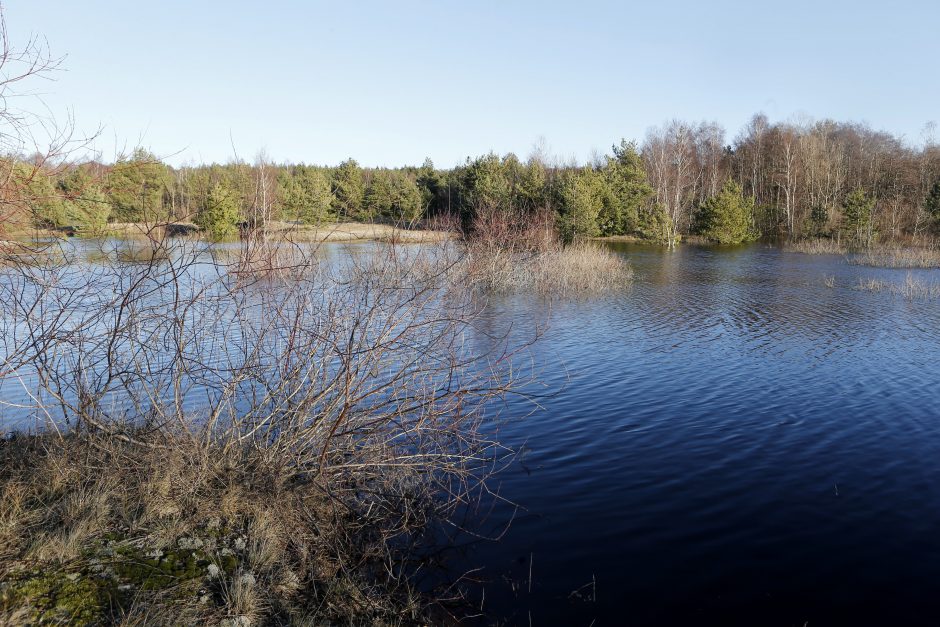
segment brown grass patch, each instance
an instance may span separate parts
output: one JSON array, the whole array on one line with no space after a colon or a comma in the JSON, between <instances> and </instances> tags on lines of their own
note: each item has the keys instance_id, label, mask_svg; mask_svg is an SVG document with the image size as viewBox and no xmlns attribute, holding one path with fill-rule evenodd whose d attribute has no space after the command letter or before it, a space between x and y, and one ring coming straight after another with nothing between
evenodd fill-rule
<instances>
[{"instance_id":1,"label":"brown grass patch","mask_svg":"<svg viewBox=\"0 0 940 627\"><path fill-rule=\"evenodd\" d=\"M929 248L920 248L889 246L873 248L851 258L850 262L856 265L890 268L940 268L940 250Z\"/></svg>"},{"instance_id":2,"label":"brown grass patch","mask_svg":"<svg viewBox=\"0 0 940 627\"><path fill-rule=\"evenodd\" d=\"M413 515L427 505L400 489L409 482L407 469L379 480L369 472L346 473L341 482L318 476L287 480L278 466L255 451L205 450L187 438L137 433L144 446L97 435L22 436L0 443L0 618L27 617L27 622L109 623L148 617L145 624L258 624L285 619L349 623L418 620L424 604L385 568L403 557ZM397 498L387 501L381 516L360 495L381 490Z\"/></svg>"},{"instance_id":3,"label":"brown grass patch","mask_svg":"<svg viewBox=\"0 0 940 627\"><path fill-rule=\"evenodd\" d=\"M806 239L787 241L784 245L783 249L787 252L792 252L815 255L843 255L848 253L849 249L845 247L842 243L836 240L825 238L810 238Z\"/></svg>"},{"instance_id":4,"label":"brown grass patch","mask_svg":"<svg viewBox=\"0 0 940 627\"><path fill-rule=\"evenodd\" d=\"M862 291L877 292L886 292L912 300L929 300L940 298L940 283L929 283L908 274L903 283L897 284L878 279L870 278L866 280L861 278L855 289Z\"/></svg>"}]
</instances>

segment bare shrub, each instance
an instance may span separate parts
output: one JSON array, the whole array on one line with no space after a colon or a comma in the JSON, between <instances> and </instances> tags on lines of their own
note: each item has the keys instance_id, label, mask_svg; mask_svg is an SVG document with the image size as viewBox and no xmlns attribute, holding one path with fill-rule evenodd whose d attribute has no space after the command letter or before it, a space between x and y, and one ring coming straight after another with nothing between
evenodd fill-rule
<instances>
[{"instance_id":1,"label":"bare shrub","mask_svg":"<svg viewBox=\"0 0 940 627\"><path fill-rule=\"evenodd\" d=\"M200 617L255 622L285 611L346 620L407 614L419 620L429 600L411 588L409 560L429 525L445 518L486 488L486 478L507 452L482 435L481 422L497 418L493 401L523 384L505 338L488 337L486 352L466 340L484 332L475 325L482 303L466 287L463 252L451 243L415 247L378 244L331 258L316 246L237 247L227 259L201 240L162 238L129 259L103 246L89 263L87 253L61 244L57 253L0 268L0 385L4 385L3 408L11 427L41 434L5 440L0 468L0 490L9 497L0 508L0 534L23 538L0 550L0 579L7 581L5 608L28 607L37 620L56 620L59 597L73 588L62 579L76 563L89 615L114 607L128 616L167 617L169 623ZM109 587L103 590L87 572L99 566ZM40 580L35 564L51 577Z\"/></svg>"},{"instance_id":2,"label":"bare shrub","mask_svg":"<svg viewBox=\"0 0 940 627\"><path fill-rule=\"evenodd\" d=\"M563 246L555 230L552 216L547 210L534 215L488 207L479 210L472 230L465 238L467 253L467 274L477 286L492 292L534 291L543 295L562 295L576 293L599 292L622 286L632 278L632 271L624 258L598 244L589 242L576 242L568 246Z\"/></svg>"}]
</instances>

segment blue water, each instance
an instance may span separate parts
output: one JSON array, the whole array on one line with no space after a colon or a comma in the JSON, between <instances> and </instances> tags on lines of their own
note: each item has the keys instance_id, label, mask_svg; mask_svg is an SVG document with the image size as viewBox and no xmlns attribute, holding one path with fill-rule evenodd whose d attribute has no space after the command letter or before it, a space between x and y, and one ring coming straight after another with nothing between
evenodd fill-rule
<instances>
[{"instance_id":1,"label":"blue water","mask_svg":"<svg viewBox=\"0 0 940 627\"><path fill-rule=\"evenodd\" d=\"M516 358L523 376L534 370L536 381L524 389L537 398L510 397L502 411L498 439L519 452L517 460L490 482L504 500L488 499L472 527L475 532L497 534L512 520L500 542L476 542L453 564L484 583L466 587L485 624L528 625L938 625L940 616L940 299L913 299L856 289L860 281L876 279L899 286L909 272L852 266L839 256L807 256L760 245L726 249L683 247L675 251L626 245L614 248L630 260L635 279L602 296L548 299L522 294L489 298L475 341L484 348L510 326L518 340L541 328L544 334ZM0 429L20 427L34 377L23 371L0 382ZM202 339L209 355L242 336L220 316L218 335ZM940 271L910 271L924 283L940 283ZM349 255L356 247L324 247L324 255Z\"/></svg>"},{"instance_id":2,"label":"blue water","mask_svg":"<svg viewBox=\"0 0 940 627\"><path fill-rule=\"evenodd\" d=\"M940 625L940 302L858 290L859 279L876 278L900 285L909 271L854 267L838 256L806 256L757 245L735 249L618 247L635 269L633 284L604 297L547 303L535 297L516 296L494 301L489 314L495 324L542 319L549 326L532 351L545 391L556 390L531 417L502 425L501 441L523 451L519 460L495 479L501 496L521 507L502 541L473 545L462 566L482 569L483 588L475 598L492 621L522 625ZM495 528L513 515L513 505L497 501L488 520ZM522 415L533 408L522 400L511 401L506 415ZM940 283L937 271L912 271L913 278Z\"/></svg>"}]
</instances>

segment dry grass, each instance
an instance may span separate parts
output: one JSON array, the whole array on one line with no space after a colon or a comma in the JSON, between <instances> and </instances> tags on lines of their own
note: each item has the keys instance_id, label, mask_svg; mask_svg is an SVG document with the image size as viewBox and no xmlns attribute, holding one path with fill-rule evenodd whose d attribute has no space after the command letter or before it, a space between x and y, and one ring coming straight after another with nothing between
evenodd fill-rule
<instances>
[{"instance_id":1,"label":"dry grass","mask_svg":"<svg viewBox=\"0 0 940 627\"><path fill-rule=\"evenodd\" d=\"M871 249L850 259L851 263L858 265L891 268L940 268L940 250L932 248L919 248L892 246L885 246Z\"/></svg>"},{"instance_id":2,"label":"dry grass","mask_svg":"<svg viewBox=\"0 0 940 627\"><path fill-rule=\"evenodd\" d=\"M621 287L632 279L632 270L624 257L593 241L581 241L565 246L559 240L551 213L547 211L530 214L505 210L495 207L480 207L472 229L464 238L466 254L466 272L470 283L486 291L499 293L504 292L533 291L546 296L559 296L597 293Z\"/></svg>"},{"instance_id":3,"label":"dry grass","mask_svg":"<svg viewBox=\"0 0 940 627\"><path fill-rule=\"evenodd\" d=\"M820 254L839 255L847 254L849 251L842 243L836 240L824 238L810 238L790 241L787 241L784 246L785 251L798 253L820 255Z\"/></svg>"},{"instance_id":4,"label":"dry grass","mask_svg":"<svg viewBox=\"0 0 940 627\"><path fill-rule=\"evenodd\" d=\"M599 293L622 287L632 279L632 270L624 257L595 243L583 242L564 247L536 252L514 252L499 248L486 248L471 244L468 256L468 273L473 283L487 291L504 292L533 291L546 296L558 296Z\"/></svg>"},{"instance_id":5,"label":"dry grass","mask_svg":"<svg viewBox=\"0 0 940 627\"><path fill-rule=\"evenodd\" d=\"M940 268L940 249L927 245L874 244L861 250L851 248L837 240L820 238L789 241L784 246L785 251L812 254L846 255L850 264L876 267L893 268Z\"/></svg>"},{"instance_id":6,"label":"dry grass","mask_svg":"<svg viewBox=\"0 0 940 627\"><path fill-rule=\"evenodd\" d=\"M147 447L97 435L75 435L60 439L49 436L23 436L0 443L0 623L25 616L26 622L85 624L119 622L153 624L210 624L253 625L275 622L343 623L412 622L403 617L420 618L422 605L409 588L386 570L408 549L409 518L428 506L402 489L408 469L382 479L380 487L371 473L348 473L342 482L324 483L322 476L288 481L278 466L254 451L196 450L189 439L140 432L135 435L148 443ZM400 507L379 517L361 495L381 489L396 497Z\"/></svg>"},{"instance_id":7,"label":"dry grass","mask_svg":"<svg viewBox=\"0 0 940 627\"><path fill-rule=\"evenodd\" d=\"M296 242L334 242L379 241L398 243L413 243L436 242L453 238L453 233L441 230L406 229L384 224L348 222L332 223L317 225L296 224L285 222L270 222L265 229L273 236Z\"/></svg>"},{"instance_id":8,"label":"dry grass","mask_svg":"<svg viewBox=\"0 0 940 627\"><path fill-rule=\"evenodd\" d=\"M855 288L860 291L879 292L886 292L912 300L930 300L940 298L940 284L934 283L927 283L908 274L903 283L897 284L873 278L865 280L861 279Z\"/></svg>"}]
</instances>

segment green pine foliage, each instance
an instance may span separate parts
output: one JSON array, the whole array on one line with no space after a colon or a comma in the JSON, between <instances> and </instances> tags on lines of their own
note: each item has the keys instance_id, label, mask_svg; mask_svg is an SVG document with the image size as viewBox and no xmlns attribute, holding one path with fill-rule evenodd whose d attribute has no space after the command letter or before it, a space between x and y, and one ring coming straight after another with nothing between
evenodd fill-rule
<instances>
[{"instance_id":1,"label":"green pine foliage","mask_svg":"<svg viewBox=\"0 0 940 627\"><path fill-rule=\"evenodd\" d=\"M296 166L280 173L278 180L283 216L309 224L319 224L334 221L333 206L334 198L328 174L321 168L305 166Z\"/></svg>"},{"instance_id":2,"label":"green pine foliage","mask_svg":"<svg viewBox=\"0 0 940 627\"><path fill-rule=\"evenodd\" d=\"M863 189L856 189L845 197L842 204L843 224L849 236L859 243L870 242L872 235L872 215L876 201L867 195Z\"/></svg>"},{"instance_id":3,"label":"green pine foliage","mask_svg":"<svg viewBox=\"0 0 940 627\"><path fill-rule=\"evenodd\" d=\"M725 183L719 193L705 200L700 207L697 217L698 233L710 241L722 244L737 244L755 239L756 235L753 226L754 202L752 198L744 196L741 187L730 177Z\"/></svg>"},{"instance_id":4,"label":"green pine foliage","mask_svg":"<svg viewBox=\"0 0 940 627\"><path fill-rule=\"evenodd\" d=\"M613 156L607 156L603 173L608 192L603 195L604 202L598 216L598 229L601 235L624 235L646 230L657 230L654 224L649 223L649 217L654 221L658 216L643 215L645 208L649 206L654 192L648 181L641 156L637 150L636 144L622 139L620 145L613 146Z\"/></svg>"},{"instance_id":5,"label":"green pine foliage","mask_svg":"<svg viewBox=\"0 0 940 627\"><path fill-rule=\"evenodd\" d=\"M925 200L925 208L933 226L936 229L940 229L940 180L937 180L932 187Z\"/></svg>"},{"instance_id":6,"label":"green pine foliage","mask_svg":"<svg viewBox=\"0 0 940 627\"><path fill-rule=\"evenodd\" d=\"M411 223L420 219L424 208L424 199L414 179L402 170L376 170L372 174L371 180L367 189L364 200L365 213L372 219L380 218L397 222Z\"/></svg>"},{"instance_id":7,"label":"green pine foliage","mask_svg":"<svg viewBox=\"0 0 940 627\"><path fill-rule=\"evenodd\" d=\"M107 179L107 186L115 221L134 222L159 219L164 219L164 198L173 181L173 177L166 165L150 153L142 149L136 149L130 159L118 161L112 168Z\"/></svg>"},{"instance_id":8,"label":"green pine foliage","mask_svg":"<svg viewBox=\"0 0 940 627\"><path fill-rule=\"evenodd\" d=\"M362 170L354 159L348 159L340 164L333 172L332 186L336 212L341 220L367 220L371 218L364 209L365 187Z\"/></svg>"},{"instance_id":9,"label":"green pine foliage","mask_svg":"<svg viewBox=\"0 0 940 627\"><path fill-rule=\"evenodd\" d=\"M569 242L580 237L593 237L599 234L598 217L605 196L608 190L602 175L590 168L585 168L579 171L572 171L565 174L559 186L560 203L562 208L558 222L560 234L564 241Z\"/></svg>"},{"instance_id":10,"label":"green pine foliage","mask_svg":"<svg viewBox=\"0 0 940 627\"><path fill-rule=\"evenodd\" d=\"M221 183L216 182L209 191L205 208L197 217L197 224L203 228L211 239L218 241L228 239L237 234L240 217L240 204L235 194L228 188Z\"/></svg>"},{"instance_id":11,"label":"green pine foliage","mask_svg":"<svg viewBox=\"0 0 940 627\"><path fill-rule=\"evenodd\" d=\"M105 227L111 214L112 208L110 198L104 192L98 182L85 168L77 168L65 174L59 181L58 185L64 207L64 216L66 224L59 226L73 226L88 229L94 232L100 230Z\"/></svg>"}]
</instances>

